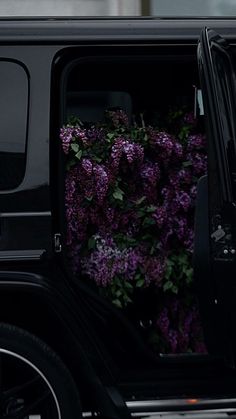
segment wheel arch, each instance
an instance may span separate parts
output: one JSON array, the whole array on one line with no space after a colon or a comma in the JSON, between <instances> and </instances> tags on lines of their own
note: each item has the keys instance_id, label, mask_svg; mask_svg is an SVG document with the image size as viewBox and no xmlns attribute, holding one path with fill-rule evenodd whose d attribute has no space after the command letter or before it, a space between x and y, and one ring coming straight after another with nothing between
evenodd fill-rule
<instances>
[{"instance_id":1,"label":"wheel arch","mask_svg":"<svg viewBox=\"0 0 236 419\"><path fill-rule=\"evenodd\" d=\"M7 323L19 327L36 336L43 341L56 352L71 373L76 383L80 389L84 388L84 379L87 379L86 365L89 370L89 374L93 374L90 364L82 348L81 342L79 342L75 319L72 314L67 311L67 306L58 290L51 287L44 279L37 275L25 273L20 273L0 272L0 322Z\"/></svg>"},{"instance_id":2,"label":"wheel arch","mask_svg":"<svg viewBox=\"0 0 236 419\"><path fill-rule=\"evenodd\" d=\"M26 273L6 272L0 271L0 322L11 324L27 331L35 335L47 344L50 348L54 350L64 363L70 372L79 390L83 410L97 411L106 417L112 417L116 419L120 418L120 408L124 409L125 414L129 416L127 409L122 400L121 407L119 398L117 403L117 397L108 391L109 383L103 383L97 374L87 355L86 348L83 347L83 339L80 334L80 330L76 322L76 308L74 308L74 315L72 306L76 303L70 293L64 296L68 290L65 286L60 289L60 285L53 285L48 281L38 275Z\"/></svg>"}]
</instances>

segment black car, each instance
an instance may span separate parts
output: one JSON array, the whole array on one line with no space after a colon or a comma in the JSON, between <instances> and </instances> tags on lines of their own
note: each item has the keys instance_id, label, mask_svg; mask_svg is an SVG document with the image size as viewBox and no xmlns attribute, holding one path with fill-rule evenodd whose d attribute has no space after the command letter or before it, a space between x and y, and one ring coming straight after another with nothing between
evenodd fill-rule
<instances>
[{"instance_id":1,"label":"black car","mask_svg":"<svg viewBox=\"0 0 236 419\"><path fill-rule=\"evenodd\" d=\"M235 20L230 18L214 19L115 19L81 19L77 18L13 19L2 18L0 22L0 219L0 410L2 418L59 419L98 416L106 418L154 417L200 417L223 418L236 415L235 369L236 355L235 264L236 250L236 92L235 54L236 28ZM145 342L143 334L123 312L101 296L94 284L72 275L66 251L65 184L65 157L58 139L60 129L72 114L95 121L106 108L122 104L129 112L131 100L133 108L161 108L170 104L192 105L193 85L202 91L207 134L208 174L199 179L195 223L194 264L195 281L207 350L204 354L154 354Z\"/></svg>"}]
</instances>

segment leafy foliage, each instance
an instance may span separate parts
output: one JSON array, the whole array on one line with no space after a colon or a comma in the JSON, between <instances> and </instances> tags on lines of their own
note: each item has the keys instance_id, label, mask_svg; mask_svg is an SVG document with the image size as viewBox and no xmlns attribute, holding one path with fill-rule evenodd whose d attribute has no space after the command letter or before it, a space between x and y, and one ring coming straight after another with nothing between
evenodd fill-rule
<instances>
[{"instance_id":1,"label":"leafy foliage","mask_svg":"<svg viewBox=\"0 0 236 419\"><path fill-rule=\"evenodd\" d=\"M66 196L67 237L68 255L74 274L88 278L96 282L103 293L119 308L135 305L137 296L141 290L150 289L156 297L152 315L155 320L150 334L152 344L157 345L158 351L177 352L203 350L198 314L192 289L193 273L191 262L193 247L193 221L197 179L206 172L205 137L192 115L179 110L170 112L162 121L162 126L146 126L142 114L140 127L136 122L131 127L127 116L122 110L106 111L104 121L95 125L91 124L85 126L76 118L71 119L70 123L61 129L60 136L63 149L67 157ZM175 317L170 306L172 301L176 308Z\"/></svg>"}]
</instances>

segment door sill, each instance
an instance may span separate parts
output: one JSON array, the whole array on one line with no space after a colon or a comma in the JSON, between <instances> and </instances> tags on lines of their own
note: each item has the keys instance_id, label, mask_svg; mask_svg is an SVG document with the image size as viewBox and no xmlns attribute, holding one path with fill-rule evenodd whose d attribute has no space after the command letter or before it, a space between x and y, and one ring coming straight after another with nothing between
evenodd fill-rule
<instances>
[{"instance_id":1,"label":"door sill","mask_svg":"<svg viewBox=\"0 0 236 419\"><path fill-rule=\"evenodd\" d=\"M223 397L221 398L190 398L171 398L151 400L132 400L125 402L132 416L137 417L152 416L158 414L166 414L177 413L180 415L194 413L196 418L196 413L203 415L207 413L212 415L213 414L236 414L236 397L232 398Z\"/></svg>"}]
</instances>

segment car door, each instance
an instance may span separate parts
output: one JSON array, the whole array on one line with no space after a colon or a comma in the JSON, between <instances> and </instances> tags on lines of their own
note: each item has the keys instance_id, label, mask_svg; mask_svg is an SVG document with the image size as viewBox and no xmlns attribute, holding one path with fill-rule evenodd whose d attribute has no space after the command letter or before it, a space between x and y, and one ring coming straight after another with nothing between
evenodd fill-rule
<instances>
[{"instance_id":1,"label":"car door","mask_svg":"<svg viewBox=\"0 0 236 419\"><path fill-rule=\"evenodd\" d=\"M52 251L51 210L49 182L49 151L50 107L50 91L51 63L54 52L51 47L32 47L6 46L0 46L0 111L1 117L0 124L1 130L0 141L0 270L11 269L17 264L33 263L35 265L50 258Z\"/></svg>"},{"instance_id":2,"label":"car door","mask_svg":"<svg viewBox=\"0 0 236 419\"><path fill-rule=\"evenodd\" d=\"M206 333L211 333L214 343L210 345L212 353L223 354L233 365L236 358L236 229L236 100L236 79L233 50L223 38L211 29L204 29L201 34L198 50L198 59L200 76L206 120L208 144L208 165L207 188L208 201L206 217L208 217L205 235L202 235L202 246L206 240L208 249L207 274L198 278L200 305L204 306L203 311L203 321Z\"/></svg>"}]
</instances>

